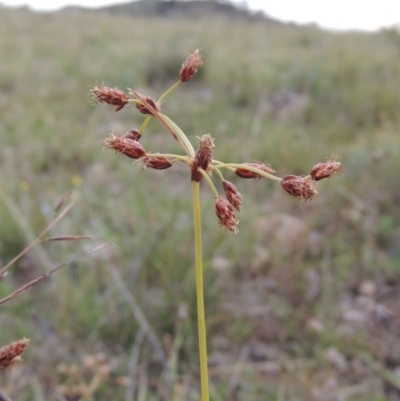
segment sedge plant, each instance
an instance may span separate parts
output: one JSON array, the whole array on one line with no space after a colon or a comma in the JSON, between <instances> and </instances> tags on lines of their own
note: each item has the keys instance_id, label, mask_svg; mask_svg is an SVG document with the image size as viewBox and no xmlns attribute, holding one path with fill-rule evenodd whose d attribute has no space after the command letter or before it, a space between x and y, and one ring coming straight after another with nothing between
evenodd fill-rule
<instances>
[{"instance_id":1,"label":"sedge plant","mask_svg":"<svg viewBox=\"0 0 400 401\"><path fill-rule=\"evenodd\" d=\"M130 105L134 105L139 112L147 116L140 129L132 129L124 135L118 136L113 133L102 141L103 146L132 159L144 169L166 170L178 163L186 165L190 176L193 195L193 202L197 311L199 354L201 390L201 401L209 401L209 387L207 357L206 326L203 283L202 232L200 201L200 180L205 181L215 198L215 211L220 228L229 233L238 233L236 212L241 212L243 198L236 186L225 178L224 173L230 173L244 179L268 179L280 184L281 188L292 196L307 201L312 199L317 195L316 182L340 171L340 163L333 157L314 166L308 175L303 176L295 175L278 176L268 163L258 162L225 163L213 158L214 140L208 133L199 137L196 149L189 138L175 122L161 112L161 104L177 87L191 79L203 64L203 58L198 49L191 52L181 67L178 81L156 100L131 89L125 92L117 88L106 87L102 84L96 84L90 91L95 102L113 105L116 112ZM142 137L149 122L153 117L172 135L173 139L179 143L183 150L183 154L154 153L146 150L139 141ZM215 181L219 181L224 196L218 190Z\"/></svg>"}]
</instances>

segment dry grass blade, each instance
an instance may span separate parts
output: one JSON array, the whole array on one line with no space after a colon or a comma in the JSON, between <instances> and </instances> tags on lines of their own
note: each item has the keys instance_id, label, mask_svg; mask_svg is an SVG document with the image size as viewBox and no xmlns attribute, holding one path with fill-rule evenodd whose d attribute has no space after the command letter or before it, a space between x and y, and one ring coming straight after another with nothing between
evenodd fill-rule
<instances>
[{"instance_id":1,"label":"dry grass blade","mask_svg":"<svg viewBox=\"0 0 400 401\"><path fill-rule=\"evenodd\" d=\"M18 255L2 269L0 271L0 279L3 274L8 268L10 266L36 244L37 244L37 239L36 235L33 231L23 212L19 209L17 205L8 195L4 189L0 184L0 195L2 199L8 210L9 214L13 219L19 228L20 228L21 232L25 238L27 243L32 243L28 247L28 249L24 249L22 253ZM48 268L52 264L46 252L40 244L39 246L35 248L35 256L37 259L38 263Z\"/></svg>"},{"instance_id":2,"label":"dry grass blade","mask_svg":"<svg viewBox=\"0 0 400 401\"><path fill-rule=\"evenodd\" d=\"M70 197L72 193L72 190L70 190L66 192L61 198L54 210L54 213L57 213L62 207Z\"/></svg>"},{"instance_id":3,"label":"dry grass blade","mask_svg":"<svg viewBox=\"0 0 400 401\"><path fill-rule=\"evenodd\" d=\"M41 239L41 242L60 241L71 241L80 240L93 239L93 236L77 235L67 235L63 236L58 236Z\"/></svg>"},{"instance_id":4,"label":"dry grass blade","mask_svg":"<svg viewBox=\"0 0 400 401\"><path fill-rule=\"evenodd\" d=\"M0 389L0 401L13 401L7 396L6 396Z\"/></svg>"},{"instance_id":5,"label":"dry grass blade","mask_svg":"<svg viewBox=\"0 0 400 401\"><path fill-rule=\"evenodd\" d=\"M364 354L363 353L362 358L367 364L370 368L391 384L398 389L400 389L400 377L388 369L386 369L377 361L370 355L368 354Z\"/></svg>"},{"instance_id":6,"label":"dry grass blade","mask_svg":"<svg viewBox=\"0 0 400 401\"><path fill-rule=\"evenodd\" d=\"M306 369L312 369L316 367L317 362L311 359L298 359L300 360L286 361L279 361L257 362L238 363L230 365L222 365L209 368L210 376L230 375L245 371L250 372L270 372L275 373L285 369L285 370L290 371Z\"/></svg>"},{"instance_id":7,"label":"dry grass blade","mask_svg":"<svg viewBox=\"0 0 400 401\"><path fill-rule=\"evenodd\" d=\"M167 361L163 348L156 336L143 312L141 309L134 296L129 290L122 278L119 272L113 265L109 264L108 269L112 277L114 282L120 291L124 300L128 305L132 313L139 324L140 325L140 329L144 331L156 354L158 360L165 366Z\"/></svg>"},{"instance_id":8,"label":"dry grass blade","mask_svg":"<svg viewBox=\"0 0 400 401\"><path fill-rule=\"evenodd\" d=\"M237 363L233 366L232 373L230 379L228 383L228 388L227 392L229 395L228 399L229 398L233 398L234 397L234 393L240 381L241 372L240 365L245 364L249 356L250 352L250 347L248 346L244 346L241 350L240 354L239 354Z\"/></svg>"},{"instance_id":9,"label":"dry grass blade","mask_svg":"<svg viewBox=\"0 0 400 401\"><path fill-rule=\"evenodd\" d=\"M126 401L134 400L136 390L137 386L137 377L138 369L140 354L140 349L141 351L143 341L145 337L146 332L141 327L136 335L129 362L128 383L126 393Z\"/></svg>"},{"instance_id":10,"label":"dry grass blade","mask_svg":"<svg viewBox=\"0 0 400 401\"><path fill-rule=\"evenodd\" d=\"M74 206L75 202L73 201L63 209L59 215L40 233L36 239L32 242L22 251L17 255L5 266L1 269L0 270L0 277L3 275L6 270L24 255L37 244L41 242L43 236L61 220L71 209Z\"/></svg>"},{"instance_id":11,"label":"dry grass blade","mask_svg":"<svg viewBox=\"0 0 400 401\"><path fill-rule=\"evenodd\" d=\"M77 255L63 263L60 264L53 269L31 281L13 292L11 294L0 300L0 305L14 298L18 295L24 292L38 283L51 275L65 266L82 258L83 257L88 255L96 251L107 248L112 245L101 242L94 245L87 250ZM104 244L103 248L98 246Z\"/></svg>"}]
</instances>

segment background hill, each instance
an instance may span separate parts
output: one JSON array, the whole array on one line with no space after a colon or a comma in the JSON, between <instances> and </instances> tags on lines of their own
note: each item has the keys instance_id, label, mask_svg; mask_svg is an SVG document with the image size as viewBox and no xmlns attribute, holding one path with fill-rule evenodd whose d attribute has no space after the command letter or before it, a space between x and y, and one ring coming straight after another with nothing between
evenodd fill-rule
<instances>
[{"instance_id":1,"label":"background hill","mask_svg":"<svg viewBox=\"0 0 400 401\"><path fill-rule=\"evenodd\" d=\"M237 237L218 231L212 193L202 187L204 234L206 303L213 400L360 400L381 401L399 399L400 277L400 188L397 180L400 169L400 64L400 36L395 30L372 33L329 33L310 27L294 27L243 18L232 24L230 19L137 17L94 12L33 13L26 9L0 11L0 258L3 265L30 243L54 217L53 211L65 191L72 189L77 204L48 235L93 235L95 240L41 243L25 256L0 281L0 298L56 265L84 253L101 240L114 245L76 260L36 287L0 307L0 346L25 335L32 343L21 364L0 379L0 387L15 400L198 400L198 380L190 182L183 165L166 171L142 171L128 159L102 150L101 140L112 131L119 135L142 124L144 118L129 106L115 114L107 105L92 105L87 91L97 82L123 89L130 87L155 98L177 80L180 66L190 49L201 48L206 63L197 78L181 87L162 104L163 112L176 121L192 140L208 132L216 139L215 158L228 161L268 161L280 174L306 174L315 163L336 154L346 173L319 184L319 196L311 202L298 202L271 182L243 180L227 175L245 196ZM141 143L154 152L180 152L179 148L156 122L151 122ZM171 368L167 374L158 360L157 346L143 338L141 327L132 312L143 311Z\"/></svg>"},{"instance_id":2,"label":"background hill","mask_svg":"<svg viewBox=\"0 0 400 401\"><path fill-rule=\"evenodd\" d=\"M251 13L245 8L236 6L228 1L206 0L192 0L188 1L170 0L140 0L104 7L99 7L97 11L113 14L126 15L130 15L136 17L148 16L171 17L198 18L198 17L207 18L212 18L219 17L241 19L245 18L262 20L270 22L278 22L273 19L268 17L263 12ZM77 7L66 7L65 10L90 10L83 7Z\"/></svg>"}]
</instances>

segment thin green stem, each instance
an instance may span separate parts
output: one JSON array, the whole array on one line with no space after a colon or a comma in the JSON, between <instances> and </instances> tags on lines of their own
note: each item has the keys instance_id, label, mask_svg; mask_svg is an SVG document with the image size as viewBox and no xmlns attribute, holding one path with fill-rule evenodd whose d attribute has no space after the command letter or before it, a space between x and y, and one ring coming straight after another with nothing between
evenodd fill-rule
<instances>
[{"instance_id":1,"label":"thin green stem","mask_svg":"<svg viewBox=\"0 0 400 401\"><path fill-rule=\"evenodd\" d=\"M207 182L215 197L218 197L219 195L217 190L214 184L209 176L205 170L201 168L198 169L198 170L202 175Z\"/></svg>"},{"instance_id":2,"label":"thin green stem","mask_svg":"<svg viewBox=\"0 0 400 401\"><path fill-rule=\"evenodd\" d=\"M160 103L171 93L178 87L181 82L180 80L173 85L166 91L162 94L158 100L158 103ZM139 130L140 135L142 135L145 129L149 123L151 119L152 116L147 116ZM136 104L140 102L134 98L134 103Z\"/></svg>"},{"instance_id":3,"label":"thin green stem","mask_svg":"<svg viewBox=\"0 0 400 401\"><path fill-rule=\"evenodd\" d=\"M199 182L192 181L194 216L195 246L196 276L197 309L198 329L200 366L201 386L201 401L209 401L209 383L208 374L207 353L206 330L205 312L204 303L203 275L202 254L201 214L200 207L200 187Z\"/></svg>"},{"instance_id":4,"label":"thin green stem","mask_svg":"<svg viewBox=\"0 0 400 401\"><path fill-rule=\"evenodd\" d=\"M187 137L177 124L174 123L170 118L163 114L159 113L160 115L170 127L174 132L176 136L177 136L187 152L190 157L194 158L195 156L195 152L193 147L191 143Z\"/></svg>"},{"instance_id":5,"label":"thin green stem","mask_svg":"<svg viewBox=\"0 0 400 401\"><path fill-rule=\"evenodd\" d=\"M259 174L259 175L264 177L273 181L280 182L282 181L282 178L273 175L261 170L245 164L229 163L220 163L219 161L218 165L212 167L211 169L214 170L222 168L238 168L243 169Z\"/></svg>"},{"instance_id":6,"label":"thin green stem","mask_svg":"<svg viewBox=\"0 0 400 401\"><path fill-rule=\"evenodd\" d=\"M145 129L149 123L151 119L152 116L147 116L139 130L140 135L142 135Z\"/></svg>"},{"instance_id":7,"label":"thin green stem","mask_svg":"<svg viewBox=\"0 0 400 401\"><path fill-rule=\"evenodd\" d=\"M159 104L160 103L174 90L181 84L181 81L178 81L162 94L158 100Z\"/></svg>"},{"instance_id":8,"label":"thin green stem","mask_svg":"<svg viewBox=\"0 0 400 401\"><path fill-rule=\"evenodd\" d=\"M147 156L161 157L172 158L176 160L177 161L181 161L186 163L189 164L191 163L191 159L187 156L182 155L170 154L159 153L156 153L152 154L147 154Z\"/></svg>"},{"instance_id":9,"label":"thin green stem","mask_svg":"<svg viewBox=\"0 0 400 401\"><path fill-rule=\"evenodd\" d=\"M143 103L150 112L172 135L182 146L190 157L193 158L195 157L195 152L193 147L191 143L187 137L177 124L176 124L170 119L166 116L157 111L152 105L147 102L145 98L136 91L130 90L129 94L132 98L128 102L137 103Z\"/></svg>"},{"instance_id":10,"label":"thin green stem","mask_svg":"<svg viewBox=\"0 0 400 401\"><path fill-rule=\"evenodd\" d=\"M220 178L223 183L224 179L224 178L222 174L219 169L214 169L214 170Z\"/></svg>"},{"instance_id":11,"label":"thin green stem","mask_svg":"<svg viewBox=\"0 0 400 401\"><path fill-rule=\"evenodd\" d=\"M139 130L140 135L142 135L145 129L149 123L151 119L152 116L150 115L148 116L147 116ZM129 99L128 102L131 103L135 104L135 105L143 103L138 99L136 98L131 98L133 99Z\"/></svg>"}]
</instances>

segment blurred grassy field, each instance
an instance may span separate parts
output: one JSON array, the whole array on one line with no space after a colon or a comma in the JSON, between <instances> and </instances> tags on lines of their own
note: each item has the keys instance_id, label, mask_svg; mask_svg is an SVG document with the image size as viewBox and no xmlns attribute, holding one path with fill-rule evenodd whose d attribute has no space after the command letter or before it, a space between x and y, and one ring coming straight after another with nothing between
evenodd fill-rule
<instances>
[{"instance_id":1,"label":"blurred grassy field","mask_svg":"<svg viewBox=\"0 0 400 401\"><path fill-rule=\"evenodd\" d=\"M0 378L0 386L15 400L199 400L190 181L184 166L164 171L143 171L112 152L103 152L100 142L113 129L117 135L139 127L144 117L128 107L115 114L107 105L92 105L87 92L96 81L124 89L129 86L155 98L177 79L180 65L190 50L200 47L206 63L196 80L184 85L163 104L163 109L192 139L208 132L216 139L215 158L229 162L268 161L280 175L308 173L313 164L335 154L344 165L345 174L320 183L318 197L310 203L298 202L269 181L250 182L229 177L245 196L238 236L229 236L218 230L211 193L204 186L203 203L206 304L213 401L226 400L363 400L380 401L400 399L400 210L400 136L400 35L394 31L375 33L329 33L315 29L244 22L145 19L78 13L35 14L28 11L0 9L0 190L0 262L4 265L26 246L53 218L52 212L63 194L72 188L78 201L69 214L51 231L51 235L94 235L93 242L62 242L41 245L21 259L0 282L0 298L63 261L80 254L101 240L114 245L79 259L29 291L0 306L0 346L24 336L32 340L23 362ZM153 121L141 143L154 152L179 152L177 144ZM168 359L169 371L157 360L153 342L145 341L131 309L136 307L142 310Z\"/></svg>"}]
</instances>

